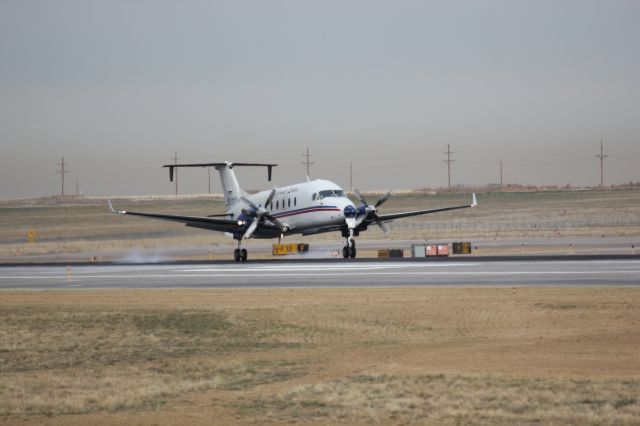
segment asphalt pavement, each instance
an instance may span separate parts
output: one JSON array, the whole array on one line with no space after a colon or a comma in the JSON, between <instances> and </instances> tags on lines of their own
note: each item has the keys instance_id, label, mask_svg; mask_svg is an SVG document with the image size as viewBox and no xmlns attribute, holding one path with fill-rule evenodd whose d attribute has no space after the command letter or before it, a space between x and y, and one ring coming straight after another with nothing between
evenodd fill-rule
<instances>
[{"instance_id":1,"label":"asphalt pavement","mask_svg":"<svg viewBox=\"0 0 640 426\"><path fill-rule=\"evenodd\" d=\"M640 286L640 257L636 256L528 256L524 257L473 257L432 260L392 259L384 260L352 261L340 259L285 261L258 261L241 264L226 262L180 262L133 264L110 263L106 264L32 265L0 265L0 290L68 290L218 288L312 288L337 287L450 286Z\"/></svg>"}]
</instances>

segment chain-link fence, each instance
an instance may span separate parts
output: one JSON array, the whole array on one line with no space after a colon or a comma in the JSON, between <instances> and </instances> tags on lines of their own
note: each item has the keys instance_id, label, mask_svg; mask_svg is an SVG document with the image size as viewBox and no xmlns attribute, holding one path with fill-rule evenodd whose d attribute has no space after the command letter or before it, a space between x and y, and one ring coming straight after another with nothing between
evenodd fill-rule
<instances>
[{"instance_id":1,"label":"chain-link fence","mask_svg":"<svg viewBox=\"0 0 640 426\"><path fill-rule=\"evenodd\" d=\"M421 221L409 222L397 221L386 224L390 231L409 231L413 230L418 231L459 230L495 230L536 229L561 229L601 227L623 227L640 226L640 217L624 217L622 218L586 218L562 219L552 219L520 220L515 219L501 220L463 220L441 221Z\"/></svg>"}]
</instances>

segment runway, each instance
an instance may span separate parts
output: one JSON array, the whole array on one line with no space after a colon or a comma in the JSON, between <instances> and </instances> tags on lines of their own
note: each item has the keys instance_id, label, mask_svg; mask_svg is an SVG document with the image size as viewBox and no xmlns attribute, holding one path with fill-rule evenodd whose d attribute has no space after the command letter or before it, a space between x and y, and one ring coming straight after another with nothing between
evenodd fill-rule
<instances>
[{"instance_id":1,"label":"runway","mask_svg":"<svg viewBox=\"0 0 640 426\"><path fill-rule=\"evenodd\" d=\"M582 257L553 259L542 261L536 258L473 258L432 261L381 261L377 260L354 262L338 260L327 262L302 261L290 262L205 263L113 264L92 265L0 266L0 290L67 290L221 288L313 288L336 287L450 286L640 286L640 259L634 256L626 258Z\"/></svg>"}]
</instances>

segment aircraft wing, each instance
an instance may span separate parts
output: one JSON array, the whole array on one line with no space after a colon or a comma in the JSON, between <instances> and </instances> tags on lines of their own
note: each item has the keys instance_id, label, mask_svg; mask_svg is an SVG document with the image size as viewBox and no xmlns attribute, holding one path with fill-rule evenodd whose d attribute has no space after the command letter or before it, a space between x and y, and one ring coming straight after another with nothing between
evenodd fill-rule
<instances>
[{"instance_id":1,"label":"aircraft wing","mask_svg":"<svg viewBox=\"0 0 640 426\"><path fill-rule=\"evenodd\" d=\"M199 228L204 229L223 232L232 232L240 227L236 220L228 219L220 219L212 217L188 216L147 213L136 212L121 210L118 211L114 210L110 200L109 201L109 207L112 212L116 214L138 216L170 221L182 223L189 227ZM270 229L279 230L276 226L265 224L260 224L261 229Z\"/></svg>"},{"instance_id":2,"label":"aircraft wing","mask_svg":"<svg viewBox=\"0 0 640 426\"><path fill-rule=\"evenodd\" d=\"M377 215L378 219L383 222L406 217L428 214L460 209L477 207L477 203L475 193L474 193L472 197L472 203L468 205L457 206L432 209L412 211L406 212L386 214L387 215Z\"/></svg>"}]
</instances>

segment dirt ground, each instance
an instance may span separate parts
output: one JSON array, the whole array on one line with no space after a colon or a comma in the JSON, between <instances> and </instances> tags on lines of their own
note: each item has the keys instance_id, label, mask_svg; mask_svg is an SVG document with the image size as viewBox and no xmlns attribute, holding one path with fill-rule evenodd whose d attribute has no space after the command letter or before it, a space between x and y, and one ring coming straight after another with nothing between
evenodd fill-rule
<instances>
[{"instance_id":1,"label":"dirt ground","mask_svg":"<svg viewBox=\"0 0 640 426\"><path fill-rule=\"evenodd\" d=\"M640 424L640 288L430 288L165 291L49 292L0 292L0 424L285 424L410 424Z\"/></svg>"}]
</instances>

